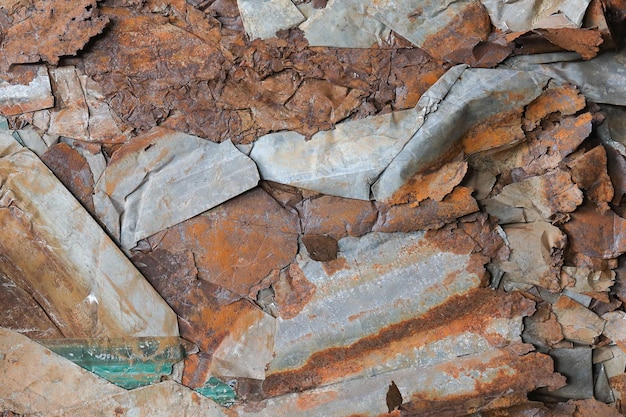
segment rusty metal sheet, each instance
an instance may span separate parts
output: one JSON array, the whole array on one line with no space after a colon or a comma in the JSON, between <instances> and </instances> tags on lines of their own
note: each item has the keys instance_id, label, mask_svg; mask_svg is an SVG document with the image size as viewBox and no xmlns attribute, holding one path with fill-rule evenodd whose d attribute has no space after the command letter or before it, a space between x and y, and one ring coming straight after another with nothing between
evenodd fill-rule
<instances>
[{"instance_id":1,"label":"rusty metal sheet","mask_svg":"<svg viewBox=\"0 0 626 417\"><path fill-rule=\"evenodd\" d=\"M52 1L44 0L32 0L27 2L15 2L2 8L1 14L3 39L0 51L0 71L5 72L12 64L46 62L56 64L61 56L73 55L85 45L89 39L102 31L109 21L106 17L101 16L95 0L56 0Z\"/></svg>"},{"instance_id":2,"label":"rusty metal sheet","mask_svg":"<svg viewBox=\"0 0 626 417\"><path fill-rule=\"evenodd\" d=\"M0 242L0 270L23 287L29 289L36 300L46 311L65 337L178 336L178 331L175 314L120 251L96 222L31 151L22 147L9 135L0 133L0 176L2 183L0 190L0 220L3 232Z\"/></svg>"},{"instance_id":3,"label":"rusty metal sheet","mask_svg":"<svg viewBox=\"0 0 626 417\"><path fill-rule=\"evenodd\" d=\"M30 414L38 413L47 414L58 408L76 406L105 396L123 393L125 390L100 378L62 357L57 355L41 345L16 332L0 328L0 372L3 382L0 386L0 410L11 410L19 414Z\"/></svg>"},{"instance_id":4,"label":"rusty metal sheet","mask_svg":"<svg viewBox=\"0 0 626 417\"><path fill-rule=\"evenodd\" d=\"M282 372L297 369L306 364L317 351L349 345L357 340L379 332L382 328L417 316L442 303L450 297L467 293L471 289L480 286L483 281L482 259L479 255L448 253L424 237L424 231L409 234L399 233L393 234L371 233L359 238L347 237L339 240L339 252L336 260L328 263L314 261L304 254L298 255L298 263L308 281L316 287L315 295L297 316L289 320L278 320L275 344L275 359L268 365L268 376L277 380ZM393 366L380 363L378 372ZM382 287L386 297L379 296ZM410 277L410 286L405 282Z\"/></svg>"},{"instance_id":5,"label":"rusty metal sheet","mask_svg":"<svg viewBox=\"0 0 626 417\"><path fill-rule=\"evenodd\" d=\"M266 395L282 394L251 405L231 408L240 416L334 415L339 416L357 415L374 416L388 411L385 397L389 383L394 380L406 402L402 407L406 410L413 410L418 415L456 416L483 409L524 401L528 391L542 385L555 387L564 385L564 378L552 373L551 361L546 355L527 353L531 346L522 344L519 337L522 317L533 312L533 302L522 297L519 293L511 294L497 293L489 289L472 289L465 295L452 295L441 305L423 314L418 313L407 321L384 327L377 333L355 341L347 335L346 346L318 352L306 365L282 376L270 373L263 386ZM370 326L361 320L359 332L364 333ZM455 308L455 314L445 313L452 304ZM346 294L359 296L356 288ZM476 401L478 391L482 400Z\"/></svg>"},{"instance_id":6,"label":"rusty metal sheet","mask_svg":"<svg viewBox=\"0 0 626 417\"><path fill-rule=\"evenodd\" d=\"M201 213L256 186L259 180L258 171L253 161L240 151L229 141L218 144L190 135L161 128L156 128L137 138L116 152L95 187L94 203L98 215L109 231L120 243L123 248L130 249L140 240Z\"/></svg>"},{"instance_id":7,"label":"rusty metal sheet","mask_svg":"<svg viewBox=\"0 0 626 417\"><path fill-rule=\"evenodd\" d=\"M450 0L444 1L418 0L372 0L368 13L420 48L426 51L433 56L454 63L471 63L473 48L483 42L487 41L491 28L488 13L478 0Z\"/></svg>"},{"instance_id":8,"label":"rusty metal sheet","mask_svg":"<svg viewBox=\"0 0 626 417\"><path fill-rule=\"evenodd\" d=\"M54 106L54 98L51 92L51 86L48 72L45 66L39 66L33 79L26 84L13 84L0 78L0 114L7 116L15 115L47 108Z\"/></svg>"},{"instance_id":9,"label":"rusty metal sheet","mask_svg":"<svg viewBox=\"0 0 626 417\"><path fill-rule=\"evenodd\" d=\"M538 28L555 28L566 27L575 28L581 26L590 0L552 0L548 1L538 0L521 0L506 2L499 0L480 0L488 11L493 25L504 31L522 32Z\"/></svg>"},{"instance_id":10,"label":"rusty metal sheet","mask_svg":"<svg viewBox=\"0 0 626 417\"><path fill-rule=\"evenodd\" d=\"M289 0L273 0L260 2L253 0L236 0L245 30L251 41L258 38L265 39L275 37L277 31L288 29L301 23L305 18L295 5Z\"/></svg>"},{"instance_id":11,"label":"rusty metal sheet","mask_svg":"<svg viewBox=\"0 0 626 417\"><path fill-rule=\"evenodd\" d=\"M429 114L421 127L402 150L383 172L372 187L373 194L376 200L383 201L388 199L414 175L427 169L433 169L441 159L454 150L465 131L482 120L499 113L525 106L541 94L548 81L545 77L528 72L501 70L472 69L465 70L458 74L459 80L450 89L436 111Z\"/></svg>"}]
</instances>

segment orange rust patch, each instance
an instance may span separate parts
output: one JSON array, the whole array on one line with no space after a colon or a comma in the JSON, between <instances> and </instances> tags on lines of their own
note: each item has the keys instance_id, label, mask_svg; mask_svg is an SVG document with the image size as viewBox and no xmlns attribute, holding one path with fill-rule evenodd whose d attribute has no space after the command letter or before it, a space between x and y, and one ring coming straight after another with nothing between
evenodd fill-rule
<instances>
[{"instance_id":1,"label":"orange rust patch","mask_svg":"<svg viewBox=\"0 0 626 417\"><path fill-rule=\"evenodd\" d=\"M332 261L322 263L322 266L327 275L331 276L338 272L338 271L351 269L347 261L344 257L339 257Z\"/></svg>"},{"instance_id":2,"label":"orange rust patch","mask_svg":"<svg viewBox=\"0 0 626 417\"><path fill-rule=\"evenodd\" d=\"M570 84L551 86L547 89L527 106L524 116L524 129L528 131L532 130L537 127L541 120L549 115L557 112L563 116L574 114L584 108L585 104L585 99L578 91L576 87Z\"/></svg>"},{"instance_id":3,"label":"orange rust patch","mask_svg":"<svg viewBox=\"0 0 626 417\"><path fill-rule=\"evenodd\" d=\"M613 186L607 172L607 156L603 146L597 146L591 150L575 158L566 164L569 168L573 179L578 186L586 191L586 196L592 201L600 205L603 210L608 210L608 203L612 201L614 194Z\"/></svg>"},{"instance_id":4,"label":"orange rust patch","mask_svg":"<svg viewBox=\"0 0 626 417\"><path fill-rule=\"evenodd\" d=\"M290 319L298 315L315 294L316 289L315 285L308 281L305 275L297 264L292 263L286 272L281 273L279 280L273 284L275 294L275 298L278 308L280 316L284 319Z\"/></svg>"},{"instance_id":5,"label":"orange rust patch","mask_svg":"<svg viewBox=\"0 0 626 417\"><path fill-rule=\"evenodd\" d=\"M603 41L602 35L598 30L594 29L557 28L553 29L540 29L534 30L539 34L552 43L566 50L577 52L585 61L593 58L599 53L599 46Z\"/></svg>"},{"instance_id":6,"label":"orange rust patch","mask_svg":"<svg viewBox=\"0 0 626 417\"><path fill-rule=\"evenodd\" d=\"M457 373L459 368L476 372L486 371L488 369L509 368L510 371L499 370L495 379L487 383L476 381L475 391L470 394L449 396L444 399L433 399L422 393L413 394L410 402L402 405L406 415L416 415L428 417L452 417L469 414L484 409L507 407L527 401L527 392L542 386L557 388L565 385L565 378L554 372L552 359L547 355L534 352L520 357L513 349L503 349L500 355L485 363L479 358L460 359L458 363L451 363L447 366L451 375Z\"/></svg>"},{"instance_id":7,"label":"orange rust patch","mask_svg":"<svg viewBox=\"0 0 626 417\"><path fill-rule=\"evenodd\" d=\"M427 37L420 47L434 57L442 59L454 63L460 63L464 62L469 63L474 60L472 53L475 46L481 42L487 41L491 28L489 15L481 3L477 2L467 3L462 13L453 17L447 27L439 32Z\"/></svg>"},{"instance_id":8,"label":"orange rust patch","mask_svg":"<svg viewBox=\"0 0 626 417\"><path fill-rule=\"evenodd\" d=\"M468 164L464 161L451 162L436 170L430 173L422 174L424 173L417 174L407 180L405 184L396 191L386 202L390 204L418 203L428 198L438 202L442 201L445 196L452 192L455 186L460 183L467 171Z\"/></svg>"},{"instance_id":9,"label":"orange rust patch","mask_svg":"<svg viewBox=\"0 0 626 417\"><path fill-rule=\"evenodd\" d=\"M445 224L465 215L473 213L479 210L477 202L472 196L472 190L466 187L458 186L440 202L429 199L422 201L419 206L415 207L411 204L393 205L378 203L379 215L378 223L374 226L373 231L388 232L408 232L420 230L427 230L439 228Z\"/></svg>"},{"instance_id":10,"label":"orange rust patch","mask_svg":"<svg viewBox=\"0 0 626 417\"><path fill-rule=\"evenodd\" d=\"M522 109L514 109L507 112L499 113L481 121L480 123L470 128L461 138L464 153L467 155L500 147L517 143L526 137L521 127L522 115Z\"/></svg>"}]
</instances>

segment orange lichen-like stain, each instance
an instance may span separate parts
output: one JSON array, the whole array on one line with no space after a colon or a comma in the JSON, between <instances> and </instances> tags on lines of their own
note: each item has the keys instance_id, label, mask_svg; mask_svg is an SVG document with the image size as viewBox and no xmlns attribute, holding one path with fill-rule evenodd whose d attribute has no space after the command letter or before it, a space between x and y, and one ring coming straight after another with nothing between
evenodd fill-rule
<instances>
[{"instance_id":1,"label":"orange lichen-like stain","mask_svg":"<svg viewBox=\"0 0 626 417\"><path fill-rule=\"evenodd\" d=\"M525 111L524 118L524 129L528 131L533 130L540 122L544 118L553 113L557 112L563 116L574 114L584 108L585 104L585 98L580 94L575 86L567 84L566 85L550 87L528 105Z\"/></svg>"},{"instance_id":2,"label":"orange lichen-like stain","mask_svg":"<svg viewBox=\"0 0 626 417\"><path fill-rule=\"evenodd\" d=\"M522 108L496 114L483 120L466 131L461 140L463 150L466 155L514 144L524 139L525 135L521 127L522 121Z\"/></svg>"}]
</instances>

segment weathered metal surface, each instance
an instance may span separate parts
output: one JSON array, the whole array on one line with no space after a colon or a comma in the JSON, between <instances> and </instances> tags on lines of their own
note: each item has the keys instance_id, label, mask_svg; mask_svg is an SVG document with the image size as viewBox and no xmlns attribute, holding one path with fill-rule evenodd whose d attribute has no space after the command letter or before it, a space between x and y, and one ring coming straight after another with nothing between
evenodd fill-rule
<instances>
[{"instance_id":1,"label":"weathered metal surface","mask_svg":"<svg viewBox=\"0 0 626 417\"><path fill-rule=\"evenodd\" d=\"M28 288L35 300L44 307L48 315L65 337L177 336L178 332L174 313L132 265L99 226L36 156L30 151L22 147L9 135L0 134L0 179L2 177L0 219L3 232L0 242L1 271L24 288Z\"/></svg>"},{"instance_id":2,"label":"weathered metal surface","mask_svg":"<svg viewBox=\"0 0 626 417\"><path fill-rule=\"evenodd\" d=\"M474 47L487 40L490 32L490 23L488 14L480 2L476 0L434 1L427 0L372 0L367 12L402 36L433 56L454 63L470 63Z\"/></svg>"},{"instance_id":3,"label":"weathered metal surface","mask_svg":"<svg viewBox=\"0 0 626 417\"><path fill-rule=\"evenodd\" d=\"M487 9L492 22L495 26L504 31L511 31L515 32L526 31L538 28L580 27L590 0L560 0L547 2L535 0L526 0L511 2L504 2L496 0L481 0L481 2Z\"/></svg>"},{"instance_id":4,"label":"weathered metal surface","mask_svg":"<svg viewBox=\"0 0 626 417\"><path fill-rule=\"evenodd\" d=\"M3 39L0 51L0 71L5 72L12 64L45 62L56 64L60 56L73 55L85 45L89 39L102 31L108 22L107 18L101 16L95 0L82 0L78 2L71 0L36 0L25 3L13 3L2 9L2 25Z\"/></svg>"},{"instance_id":5,"label":"weathered metal surface","mask_svg":"<svg viewBox=\"0 0 626 417\"><path fill-rule=\"evenodd\" d=\"M577 343L591 345L595 343L596 339L603 331L605 324L604 320L588 309L568 296L561 295L553 306L553 310L562 329L563 333L565 339Z\"/></svg>"},{"instance_id":6,"label":"weathered metal surface","mask_svg":"<svg viewBox=\"0 0 626 417\"><path fill-rule=\"evenodd\" d=\"M216 144L197 137L160 128L155 128L148 133L139 137L116 152L95 187L94 203L98 215L112 235L127 249L134 247L137 241L203 212L257 185L259 178L255 164L229 141Z\"/></svg>"},{"instance_id":7,"label":"weathered metal surface","mask_svg":"<svg viewBox=\"0 0 626 417\"><path fill-rule=\"evenodd\" d=\"M497 265L506 273L503 279L503 285L506 290L519 289L526 290L535 285L554 291L559 291L561 287L560 276L560 268L562 264L562 252L566 243L566 237L558 228L545 221L538 221L531 223L525 223L513 224L502 226L512 253L508 261L498 261Z\"/></svg>"},{"instance_id":8,"label":"weathered metal surface","mask_svg":"<svg viewBox=\"0 0 626 417\"><path fill-rule=\"evenodd\" d=\"M63 335L47 315L45 310L36 301L27 290L19 286L4 274L0 272L0 307L0 327L17 332L31 338L39 339L44 338L58 338Z\"/></svg>"},{"instance_id":9,"label":"weathered metal surface","mask_svg":"<svg viewBox=\"0 0 626 417\"><path fill-rule=\"evenodd\" d=\"M296 6L289 0L273 0L260 2L253 0L236 0L245 30L251 40L259 38L264 39L275 37L277 31L288 29L299 24L305 19Z\"/></svg>"},{"instance_id":10,"label":"weathered metal surface","mask_svg":"<svg viewBox=\"0 0 626 417\"><path fill-rule=\"evenodd\" d=\"M548 79L532 73L502 70L468 69L459 74L459 81L454 84L436 111L427 116L425 122L402 150L379 177L372 188L375 199L384 201L390 198L410 177L427 169L434 169L446 155L452 152L465 131L482 120L496 114L526 105L540 95Z\"/></svg>"},{"instance_id":11,"label":"weathered metal surface","mask_svg":"<svg viewBox=\"0 0 626 417\"><path fill-rule=\"evenodd\" d=\"M299 228L297 215L283 208L264 191L257 188L241 195L215 208L171 228L164 233L151 238L152 247L173 254L184 252L192 254L198 278L219 286L242 297L250 296L254 298L261 282L272 270L277 271L289 265L296 254ZM155 254L156 259L161 255Z\"/></svg>"},{"instance_id":12,"label":"weathered metal surface","mask_svg":"<svg viewBox=\"0 0 626 417\"><path fill-rule=\"evenodd\" d=\"M323 46L347 48L367 48L388 42L391 29L368 13L368 8L372 2L360 0L330 0L324 8L313 11L306 21L299 26L310 45L315 46Z\"/></svg>"},{"instance_id":13,"label":"weathered metal surface","mask_svg":"<svg viewBox=\"0 0 626 417\"><path fill-rule=\"evenodd\" d=\"M45 66L42 66L37 69L33 79L29 81L27 85L23 84L12 84L0 78L0 115L9 116L47 108L54 106L54 98L51 92L51 87L48 72Z\"/></svg>"},{"instance_id":14,"label":"weathered metal surface","mask_svg":"<svg viewBox=\"0 0 626 417\"><path fill-rule=\"evenodd\" d=\"M123 393L123 389L104 380L52 352L43 346L18 333L0 327L0 372L3 382L0 386L0 410L11 410L19 414L49 413L56 409L63 407L79 406L87 402L111 395Z\"/></svg>"},{"instance_id":15,"label":"weathered metal surface","mask_svg":"<svg viewBox=\"0 0 626 417\"><path fill-rule=\"evenodd\" d=\"M185 352L178 337L148 337L132 338L97 339L47 339L40 341L47 348L70 361L119 386L126 389L132 389L160 382L161 378L169 376L172 372L172 366L184 358Z\"/></svg>"},{"instance_id":16,"label":"weathered metal surface","mask_svg":"<svg viewBox=\"0 0 626 417\"><path fill-rule=\"evenodd\" d=\"M602 212L598 210L590 204L584 204L575 212L571 214L571 220L564 224L563 228L568 237L568 243L571 251L581 253L592 257L596 257L604 259L616 258L626 251L626 220L611 210Z\"/></svg>"},{"instance_id":17,"label":"weathered metal surface","mask_svg":"<svg viewBox=\"0 0 626 417\"><path fill-rule=\"evenodd\" d=\"M32 414L33 417L47 417L52 415L56 417L80 417L86 415L97 417L121 416L156 417L170 417L174 412L177 416L186 417L226 417L227 411L215 402L184 386L172 381L165 381L160 383L141 388L112 395L100 395L96 398L82 401L80 405L69 406L65 405L49 412L41 412Z\"/></svg>"},{"instance_id":18,"label":"weathered metal surface","mask_svg":"<svg viewBox=\"0 0 626 417\"><path fill-rule=\"evenodd\" d=\"M576 85L584 96L592 102L619 105L626 105L626 92L620 87L626 83L626 51L616 52L606 52L592 60L586 61L576 61L577 55L559 54L554 55L550 54L533 56L523 56L511 58L505 62L506 66L523 70L533 71L556 79Z\"/></svg>"}]
</instances>

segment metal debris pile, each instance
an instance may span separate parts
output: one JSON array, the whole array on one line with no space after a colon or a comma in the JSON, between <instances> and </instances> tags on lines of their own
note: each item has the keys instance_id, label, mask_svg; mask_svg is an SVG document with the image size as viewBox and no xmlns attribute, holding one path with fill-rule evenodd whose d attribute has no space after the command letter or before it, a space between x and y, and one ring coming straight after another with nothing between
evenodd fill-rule
<instances>
[{"instance_id":1,"label":"metal debris pile","mask_svg":"<svg viewBox=\"0 0 626 417\"><path fill-rule=\"evenodd\" d=\"M291 0L28 0L0 3L0 411L3 416L483 416L618 416L626 413L626 134L626 51L621 50L626 8L622 0L501 1Z\"/></svg>"}]
</instances>

